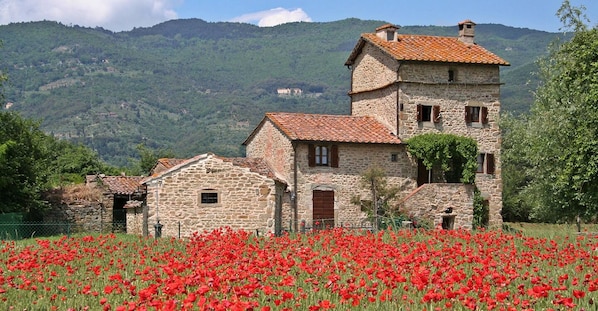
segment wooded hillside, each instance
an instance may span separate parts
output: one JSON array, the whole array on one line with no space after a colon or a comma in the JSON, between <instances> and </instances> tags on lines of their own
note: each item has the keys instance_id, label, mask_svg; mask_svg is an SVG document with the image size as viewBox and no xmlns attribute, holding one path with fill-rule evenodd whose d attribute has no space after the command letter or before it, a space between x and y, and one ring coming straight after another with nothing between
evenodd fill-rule
<instances>
[{"instance_id":1,"label":"wooded hillside","mask_svg":"<svg viewBox=\"0 0 598 311\"><path fill-rule=\"evenodd\" d=\"M362 32L370 32L386 22L351 19L326 23L295 23L263 28L248 24L230 23L210 23L196 19L170 21L151 27L116 33L99 28L92 29L50 22L20 23L0 26L1 53L0 68L10 78L4 89L6 100L5 109L20 111L24 117L42 120L41 128L52 135L87 145L97 151L103 159L114 165L125 166L137 153L135 146L141 143L150 148L171 149L179 158L209 151L225 156L243 156L242 143L267 111L298 111L312 113L345 114L349 112L349 96L350 71L343 65ZM531 91L536 89L537 82L531 74L535 69L534 60L544 53L549 43L558 34L491 24L478 24L476 28L476 42L510 62L512 66L502 68L502 95L503 111L526 112L532 101ZM404 33L457 36L457 27L405 26L398 31ZM278 96L277 88L301 88L302 96Z\"/></svg>"}]
</instances>

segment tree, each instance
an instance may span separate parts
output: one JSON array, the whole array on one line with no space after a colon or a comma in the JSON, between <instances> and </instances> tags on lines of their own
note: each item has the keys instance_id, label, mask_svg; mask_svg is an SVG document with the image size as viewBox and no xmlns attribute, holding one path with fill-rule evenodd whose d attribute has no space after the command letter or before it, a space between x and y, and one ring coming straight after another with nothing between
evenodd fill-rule
<instances>
[{"instance_id":1,"label":"tree","mask_svg":"<svg viewBox=\"0 0 598 311\"><path fill-rule=\"evenodd\" d=\"M157 162L158 159L163 158L174 158L175 156L173 152L169 150L162 149L156 150L151 149L142 144L138 144L136 148L141 158L133 165L135 166L132 171L134 175L144 175L148 174L153 167Z\"/></svg>"},{"instance_id":2,"label":"tree","mask_svg":"<svg viewBox=\"0 0 598 311\"><path fill-rule=\"evenodd\" d=\"M0 72L0 108L1 110L4 106L5 102L4 94L3 90L4 82L8 79L6 74L4 74L1 70ZM2 41L0 41L0 49L2 46Z\"/></svg>"},{"instance_id":3,"label":"tree","mask_svg":"<svg viewBox=\"0 0 598 311\"><path fill-rule=\"evenodd\" d=\"M49 145L51 162L50 185L54 187L69 184L83 183L86 175L90 175L102 173L108 175L115 175L119 174L119 169L106 164L100 159L98 154L89 148L81 144L76 144L66 141L62 141L51 139Z\"/></svg>"},{"instance_id":4,"label":"tree","mask_svg":"<svg viewBox=\"0 0 598 311\"><path fill-rule=\"evenodd\" d=\"M566 28L575 31L572 39L567 42L553 44L549 49L548 55L539 61L539 73L542 83L537 90L535 101L522 129L526 133L512 137L523 137L526 141L520 147L527 146L520 156L526 157L530 164L524 177L533 178L522 192L532 207L531 217L544 221L565 221L575 219L578 215L584 218L594 218L598 210L598 28L589 29L584 22L583 8L572 7L567 0L562 5L557 13ZM506 153L514 151L505 149Z\"/></svg>"},{"instance_id":5,"label":"tree","mask_svg":"<svg viewBox=\"0 0 598 311\"><path fill-rule=\"evenodd\" d=\"M49 173L49 155L47 147L47 136L39 128L39 124L30 120L21 118L18 114L10 112L0 112L0 192L2 196L0 203L0 212L10 212L21 211L26 212L43 207L40 195L45 188Z\"/></svg>"},{"instance_id":6,"label":"tree","mask_svg":"<svg viewBox=\"0 0 598 311\"><path fill-rule=\"evenodd\" d=\"M352 204L361 205L362 211L366 212L374 225L374 229L379 229L381 221L380 217L390 217L395 216L398 212L398 207L391 205L391 202L397 201L400 188L396 187L389 187L387 181L385 172L381 167L373 166L362 173L360 182L363 187L369 189L371 193L371 200L362 200L360 196L354 196L351 200Z\"/></svg>"},{"instance_id":7,"label":"tree","mask_svg":"<svg viewBox=\"0 0 598 311\"><path fill-rule=\"evenodd\" d=\"M503 139L501 159L502 163L501 167L502 169L503 189L502 193L503 203L502 213L503 221L508 222L526 222L530 221L531 203L528 197L528 193L527 188L533 178L530 174L533 167L527 154L529 137L527 137L527 116L523 115L516 118L511 115L507 114L501 117L501 126Z\"/></svg>"}]
</instances>

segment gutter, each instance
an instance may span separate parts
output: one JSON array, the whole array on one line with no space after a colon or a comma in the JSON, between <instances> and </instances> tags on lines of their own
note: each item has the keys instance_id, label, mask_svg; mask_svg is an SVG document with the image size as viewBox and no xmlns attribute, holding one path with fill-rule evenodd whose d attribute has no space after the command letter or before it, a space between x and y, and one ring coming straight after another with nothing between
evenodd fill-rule
<instances>
[{"instance_id":1,"label":"gutter","mask_svg":"<svg viewBox=\"0 0 598 311\"><path fill-rule=\"evenodd\" d=\"M298 174L297 171L298 164L297 157L297 144L294 140L292 143L293 151L293 190L291 194L291 201L293 213L293 217L292 222L294 232L298 232L298 220L297 187Z\"/></svg>"},{"instance_id":2,"label":"gutter","mask_svg":"<svg viewBox=\"0 0 598 311\"><path fill-rule=\"evenodd\" d=\"M396 136L400 138L400 116L402 112L401 108L400 95L400 81L401 83L400 76L400 70L402 65L402 61L398 60L398 67L396 73L396 83L397 87L396 96L396 110L397 114L396 116L397 120L396 125Z\"/></svg>"}]
</instances>

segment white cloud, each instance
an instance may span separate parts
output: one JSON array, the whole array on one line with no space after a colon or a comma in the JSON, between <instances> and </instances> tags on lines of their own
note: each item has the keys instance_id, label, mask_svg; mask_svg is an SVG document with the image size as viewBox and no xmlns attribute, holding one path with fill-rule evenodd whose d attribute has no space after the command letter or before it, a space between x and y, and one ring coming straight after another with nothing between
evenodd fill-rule
<instances>
[{"instance_id":1,"label":"white cloud","mask_svg":"<svg viewBox=\"0 0 598 311\"><path fill-rule=\"evenodd\" d=\"M102 27L114 31L130 30L135 27L148 27L167 20L176 19L177 17L174 7L182 2L178 0L51 0L0 0L0 24L7 24L13 22L34 21L47 20L60 22L67 25L77 25L89 27Z\"/></svg>"},{"instance_id":2,"label":"white cloud","mask_svg":"<svg viewBox=\"0 0 598 311\"><path fill-rule=\"evenodd\" d=\"M235 22L241 22L250 23L257 22L257 25L261 27L269 27L292 22L312 22L311 18L300 8L293 10L288 10L280 7L269 10L246 14L235 18L230 21Z\"/></svg>"}]
</instances>

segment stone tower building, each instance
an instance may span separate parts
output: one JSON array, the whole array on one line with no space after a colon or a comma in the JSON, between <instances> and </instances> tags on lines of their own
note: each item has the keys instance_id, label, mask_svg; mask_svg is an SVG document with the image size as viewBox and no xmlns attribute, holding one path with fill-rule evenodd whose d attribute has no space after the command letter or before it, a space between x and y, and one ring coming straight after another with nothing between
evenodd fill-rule
<instances>
[{"instance_id":1,"label":"stone tower building","mask_svg":"<svg viewBox=\"0 0 598 311\"><path fill-rule=\"evenodd\" d=\"M356 116L374 116L400 139L405 140L417 135L430 132L449 133L476 139L480 153L478 157L478 170L475 183L489 208L489 221L491 226L501 225L502 187L500 157L501 135L498 123L500 108L500 81L499 68L510 64L474 42L476 24L468 19L459 23L458 37L446 37L397 34L398 27L388 24L377 28L375 33L363 34L345 64L352 69L351 90L351 115ZM429 174L420 162L418 172L418 185L428 182Z\"/></svg>"}]
</instances>

